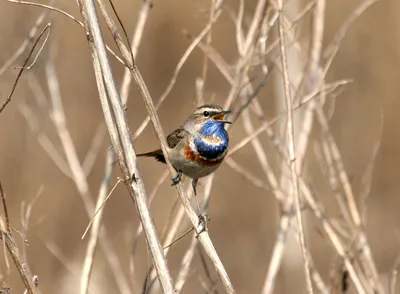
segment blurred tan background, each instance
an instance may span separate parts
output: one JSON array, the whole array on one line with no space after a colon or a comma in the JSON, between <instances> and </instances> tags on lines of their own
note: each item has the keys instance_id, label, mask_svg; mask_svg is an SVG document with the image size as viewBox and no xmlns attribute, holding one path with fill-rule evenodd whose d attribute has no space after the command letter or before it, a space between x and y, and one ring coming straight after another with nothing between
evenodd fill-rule
<instances>
[{"instance_id":1,"label":"blurred tan background","mask_svg":"<svg viewBox=\"0 0 400 294\"><path fill-rule=\"evenodd\" d=\"M371 158L374 145L381 135L381 143L372 180L372 187L368 202L366 231L379 272L383 275L388 273L399 251L400 161L399 73L400 65L400 2L395 0L382 0L370 7L350 28L328 74L330 80L347 78L353 80L337 98L331 124L356 196L361 190L361 179ZM0 116L0 179L6 192L12 227L21 231L21 202L29 203L42 188L42 194L33 206L28 235L28 263L33 273L39 276L39 285L42 293L77 293L79 286L79 277L88 239L81 240L81 236L89 221L74 183L61 172L38 143L37 139L19 110L19 103L24 102L34 111L40 122L40 126L62 152L57 135L45 114L37 105L28 86L28 75L35 75L46 90L43 61L50 55L46 48L34 68L24 73L12 101ZM277 204L272 194L254 186L225 164L218 170L214 184L209 212L211 216L210 235L238 293L260 293L264 282L277 229ZM69 129L81 160L85 158L98 127L104 121L98 99L89 50L83 30L71 20L51 12L44 21L53 23L50 40ZM137 58L138 64L152 96L157 99L168 85L175 67L190 42L182 31L196 34L207 24L209 1L159 1L155 0L147 22ZM135 207L122 184L108 202L105 208L104 223L125 271L129 275L129 257L132 240L138 222ZM191 111L195 94L195 79L201 75L203 55L197 48L185 64L171 93L159 112L165 132L169 132L182 123ZM42 9L0 1L0 67L6 62L25 38ZM228 61L233 63L237 57L234 26L227 13L223 14L213 29L213 44ZM308 239L316 265L326 282L329 282L329 269L334 259L329 241L318 233L312 222L306 229L313 237ZM330 41L342 23L359 3L343 0L327 1L325 39L324 45ZM152 205L157 227L161 233L177 196L167 180ZM102 293L118 293L102 252L98 248L91 283ZM205 95L206 103L214 94L216 103L223 104L230 87L212 64L210 66ZM136 87L132 84L127 113L130 127L133 133L145 117L146 112ZM96 199L103 173L108 140L105 135L98 157L88 178L92 198ZM148 159L139 159L139 166L149 194L166 167ZM128 1L116 0L115 4L130 36L135 26L140 1ZM301 293L295 281L303 279L303 271L294 272L282 267L275 293ZM252 148L249 144L235 155L236 160L265 179ZM136 281L142 286L150 260L142 238L136 258ZM266 113L272 118L276 113L274 109L274 82L269 78L259 97ZM188 236L171 250L168 260L174 278L191 237ZM17 73L13 67L22 64L24 59L20 58L7 72L0 77L0 102L5 101ZM144 152L158 145L153 129L149 126L135 144L136 152ZM22 293L23 287L15 267L9 276L2 256L0 268L6 282L12 286L14 293ZM204 293L195 272L182 293ZM74 1L60 0L55 5L79 17L79 12ZM245 135L241 124L237 123L230 131L232 146ZM246 1L245 20L251 16L257 1ZM69 264L60 260L49 249L49 244L55 244ZM116 79L120 84L123 73L123 67L113 60ZM198 254L192 267L204 275ZM239 1L226 1L226 5L236 12ZM120 174L117 167L113 173L112 184ZM381 113L383 113L383 131L380 135ZM270 146L268 138L261 138L264 144ZM106 29L108 44L113 43ZM277 157L276 152L270 152L271 158ZM306 37L309 28L305 27L303 33Z\"/></svg>"}]
</instances>

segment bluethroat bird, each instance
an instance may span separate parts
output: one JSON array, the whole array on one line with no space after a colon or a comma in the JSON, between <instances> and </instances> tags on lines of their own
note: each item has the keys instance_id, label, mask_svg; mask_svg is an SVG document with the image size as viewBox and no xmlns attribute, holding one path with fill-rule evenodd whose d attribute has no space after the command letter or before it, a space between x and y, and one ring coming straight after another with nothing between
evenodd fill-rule
<instances>
[{"instance_id":1,"label":"bluethroat bird","mask_svg":"<svg viewBox=\"0 0 400 294\"><path fill-rule=\"evenodd\" d=\"M199 179L209 175L215 171L221 164L228 150L229 138L228 134L224 127L225 124L230 124L231 122L226 120L224 117L232 111L227 111L216 105L207 104L197 108L193 112L182 126L171 133L167 136L168 154L168 158L172 165L178 173L176 177L172 179L172 185L176 185L181 180L182 174L186 175L192 179L192 184L199 214L201 217L199 203L198 201L196 187ZM154 151L136 155L139 156L154 157L158 162L166 163L164 156L160 148Z\"/></svg>"}]
</instances>

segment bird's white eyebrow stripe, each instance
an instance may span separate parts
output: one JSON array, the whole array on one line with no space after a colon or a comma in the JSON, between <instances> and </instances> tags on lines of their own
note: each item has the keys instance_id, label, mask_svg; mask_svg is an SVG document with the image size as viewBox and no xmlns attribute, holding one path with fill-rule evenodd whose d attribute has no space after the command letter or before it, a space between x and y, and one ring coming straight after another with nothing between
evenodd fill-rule
<instances>
[{"instance_id":1,"label":"bird's white eyebrow stripe","mask_svg":"<svg viewBox=\"0 0 400 294\"><path fill-rule=\"evenodd\" d=\"M202 112L207 111L213 113L218 113L221 111L215 108L200 108L202 109L198 109L199 114L200 113L204 113Z\"/></svg>"},{"instance_id":2,"label":"bird's white eyebrow stripe","mask_svg":"<svg viewBox=\"0 0 400 294\"><path fill-rule=\"evenodd\" d=\"M212 111L214 111L219 112L223 110L220 106L210 104L206 104L206 105L201 106L196 109L195 112Z\"/></svg>"}]
</instances>

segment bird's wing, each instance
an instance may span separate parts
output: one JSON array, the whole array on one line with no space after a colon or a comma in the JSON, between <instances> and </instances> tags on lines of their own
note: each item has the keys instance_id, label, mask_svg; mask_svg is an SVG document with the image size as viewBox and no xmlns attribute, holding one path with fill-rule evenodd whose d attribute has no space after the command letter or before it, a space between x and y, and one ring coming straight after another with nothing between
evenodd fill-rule
<instances>
[{"instance_id":1,"label":"bird's wing","mask_svg":"<svg viewBox=\"0 0 400 294\"><path fill-rule=\"evenodd\" d=\"M184 129L183 128L179 128L171 133L167 136L167 142L168 146L172 149L176 147L180 142L186 138L189 133ZM153 157L158 161L164 163L166 163L164 156L161 150L162 149L158 149L147 153L137 154L138 158L143 156L148 157Z\"/></svg>"},{"instance_id":2,"label":"bird's wing","mask_svg":"<svg viewBox=\"0 0 400 294\"><path fill-rule=\"evenodd\" d=\"M169 147L171 149L176 147L179 143L180 142L187 137L189 133L184 129L182 128L178 128L178 129L174 131L167 136L167 143Z\"/></svg>"}]
</instances>

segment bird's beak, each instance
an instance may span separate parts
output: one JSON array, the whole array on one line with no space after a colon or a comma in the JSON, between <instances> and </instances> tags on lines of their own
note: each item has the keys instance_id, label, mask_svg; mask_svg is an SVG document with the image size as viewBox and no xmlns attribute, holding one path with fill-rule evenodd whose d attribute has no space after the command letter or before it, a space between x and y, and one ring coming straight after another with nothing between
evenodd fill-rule
<instances>
[{"instance_id":1,"label":"bird's beak","mask_svg":"<svg viewBox=\"0 0 400 294\"><path fill-rule=\"evenodd\" d=\"M213 116L213 119L216 121L224 123L230 124L233 123L225 119L225 116L233 111L221 111L221 112Z\"/></svg>"}]
</instances>

